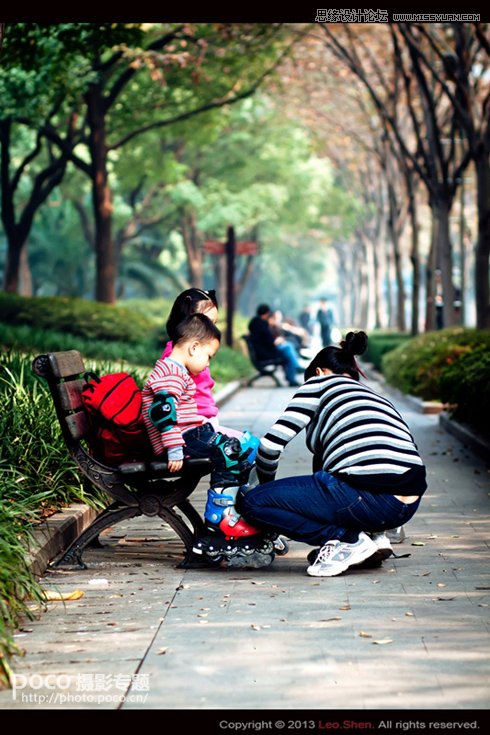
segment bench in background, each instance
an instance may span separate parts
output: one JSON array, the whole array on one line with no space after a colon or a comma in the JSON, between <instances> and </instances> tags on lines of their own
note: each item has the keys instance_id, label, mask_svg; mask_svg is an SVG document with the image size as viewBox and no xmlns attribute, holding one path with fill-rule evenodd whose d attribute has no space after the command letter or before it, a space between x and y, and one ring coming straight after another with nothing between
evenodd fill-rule
<instances>
[{"instance_id":1,"label":"bench in background","mask_svg":"<svg viewBox=\"0 0 490 735\"><path fill-rule=\"evenodd\" d=\"M250 360L257 372L247 381L247 385L251 386L258 378L267 376L272 378L278 387L282 387L283 385L276 374L279 369L283 366L284 362L281 356L275 359L263 360L258 360L253 343L249 334L246 334L241 336L246 344Z\"/></svg>"}]
</instances>

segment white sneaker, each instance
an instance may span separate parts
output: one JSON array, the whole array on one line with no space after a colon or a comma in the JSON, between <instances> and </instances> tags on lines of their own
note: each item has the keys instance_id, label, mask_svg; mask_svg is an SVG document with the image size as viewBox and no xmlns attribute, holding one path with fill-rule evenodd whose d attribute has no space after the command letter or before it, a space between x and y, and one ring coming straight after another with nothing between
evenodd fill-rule
<instances>
[{"instance_id":1,"label":"white sneaker","mask_svg":"<svg viewBox=\"0 0 490 735\"><path fill-rule=\"evenodd\" d=\"M403 526L401 526L396 528L392 529L386 531L386 534L391 543L402 543L406 537L406 535Z\"/></svg>"},{"instance_id":2,"label":"white sneaker","mask_svg":"<svg viewBox=\"0 0 490 735\"><path fill-rule=\"evenodd\" d=\"M385 532L381 532L377 533L374 533L370 536L377 547L377 551L375 555L375 559L382 561L388 558L394 554L394 552L389 539Z\"/></svg>"},{"instance_id":3,"label":"white sneaker","mask_svg":"<svg viewBox=\"0 0 490 735\"><path fill-rule=\"evenodd\" d=\"M328 541L320 550L314 562L307 569L307 573L311 576L335 576L345 571L351 566L362 562L370 557L379 550L376 544L363 532L360 531L358 541L350 544L336 540Z\"/></svg>"}]
</instances>

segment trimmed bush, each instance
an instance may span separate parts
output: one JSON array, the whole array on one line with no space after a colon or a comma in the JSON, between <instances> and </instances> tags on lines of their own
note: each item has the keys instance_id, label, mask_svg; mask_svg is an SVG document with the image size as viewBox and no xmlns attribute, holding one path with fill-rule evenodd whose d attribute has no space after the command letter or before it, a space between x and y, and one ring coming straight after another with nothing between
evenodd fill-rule
<instances>
[{"instance_id":1,"label":"trimmed bush","mask_svg":"<svg viewBox=\"0 0 490 735\"><path fill-rule=\"evenodd\" d=\"M409 340L406 344L401 345L388 353L382 359L382 370L388 382L406 393L414 395L426 400L442 400L441 391L441 377L448 367L480 347L490 350L490 332L462 327L453 327L442 330L426 333Z\"/></svg>"},{"instance_id":2,"label":"trimmed bush","mask_svg":"<svg viewBox=\"0 0 490 735\"><path fill-rule=\"evenodd\" d=\"M443 371L440 381L440 389L441 399L449 405L450 414L456 419L464 423L469 423L484 435L490 439L490 344L485 344L463 355L451 364Z\"/></svg>"},{"instance_id":3,"label":"trimmed bush","mask_svg":"<svg viewBox=\"0 0 490 735\"><path fill-rule=\"evenodd\" d=\"M52 297L24 297L0 292L0 321L10 325L23 325L34 326L38 329L69 333L87 339L99 339L109 341L121 341L127 343L139 343L142 335L154 334L156 322L143 314L140 310L105 304L78 298ZM164 332L164 318L159 332Z\"/></svg>"},{"instance_id":4,"label":"trimmed bush","mask_svg":"<svg viewBox=\"0 0 490 735\"><path fill-rule=\"evenodd\" d=\"M364 360L372 364L378 371L382 371L382 359L385 354L398 347L399 345L404 344L411 339L411 335L399 332L377 331L369 333L368 345L367 349L362 358Z\"/></svg>"}]
</instances>

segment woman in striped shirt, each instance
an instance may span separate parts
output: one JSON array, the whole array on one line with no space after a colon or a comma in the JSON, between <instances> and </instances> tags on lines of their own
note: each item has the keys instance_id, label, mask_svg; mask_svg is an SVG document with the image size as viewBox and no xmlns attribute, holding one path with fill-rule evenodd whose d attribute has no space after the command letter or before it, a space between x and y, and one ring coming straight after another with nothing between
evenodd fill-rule
<instances>
[{"instance_id":1,"label":"woman in striped shirt","mask_svg":"<svg viewBox=\"0 0 490 735\"><path fill-rule=\"evenodd\" d=\"M359 369L354 355L362 355L368 345L365 332L350 332L339 346L328 346L319 352L305 372L305 384L296 391L284 412L261 440L256 460L257 476L262 484L251 489L240 498L239 509L250 522L265 529L272 529L294 540L321 547L307 570L311 576L334 576L357 564L380 557L375 535L405 524L414 514L427 487L425 468L407 424L390 401L359 381ZM306 444L314 456L314 473L310 475L274 480L280 456L286 446L302 429L306 429Z\"/></svg>"}]
</instances>

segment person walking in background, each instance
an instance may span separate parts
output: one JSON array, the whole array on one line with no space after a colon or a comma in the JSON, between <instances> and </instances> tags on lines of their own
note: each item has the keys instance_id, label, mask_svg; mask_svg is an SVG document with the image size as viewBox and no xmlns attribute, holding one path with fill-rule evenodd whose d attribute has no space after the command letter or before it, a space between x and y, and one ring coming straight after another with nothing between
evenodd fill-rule
<instances>
[{"instance_id":1,"label":"person walking in background","mask_svg":"<svg viewBox=\"0 0 490 735\"><path fill-rule=\"evenodd\" d=\"M367 346L367 334L349 332L340 345L323 348L312 361L305 372L305 383L296 392L283 413L261 440L256 459L257 478L261 483L237 497L237 508L250 523L259 528L272 529L288 538L320 547L309 553L307 573L311 576L335 576L354 566L385 558L393 553L385 531L405 525L414 515L427 488L425 467L408 426L392 403L359 380L360 369L354 356L363 354ZM306 445L313 455L315 471L310 475L275 480L281 453L292 439L306 428Z\"/></svg>"},{"instance_id":2,"label":"person walking in background","mask_svg":"<svg viewBox=\"0 0 490 735\"><path fill-rule=\"evenodd\" d=\"M317 315L317 320L320 325L321 338L323 347L326 347L332 344L331 331L334 323L333 312L327 300L321 298Z\"/></svg>"},{"instance_id":3,"label":"person walking in background","mask_svg":"<svg viewBox=\"0 0 490 735\"><path fill-rule=\"evenodd\" d=\"M281 357L283 362L286 379L291 387L300 385L297 380L297 372L303 372L297 351L293 344L280 335L279 330L276 326L271 326L270 321L273 317L273 312L267 304L261 304L257 307L256 314L250 321L248 326L251 340L259 361L264 361Z\"/></svg>"},{"instance_id":4,"label":"person walking in background","mask_svg":"<svg viewBox=\"0 0 490 735\"><path fill-rule=\"evenodd\" d=\"M313 335L314 331L314 320L312 314L311 305L305 304L302 310L299 315L298 320L301 327L311 336Z\"/></svg>"}]
</instances>

